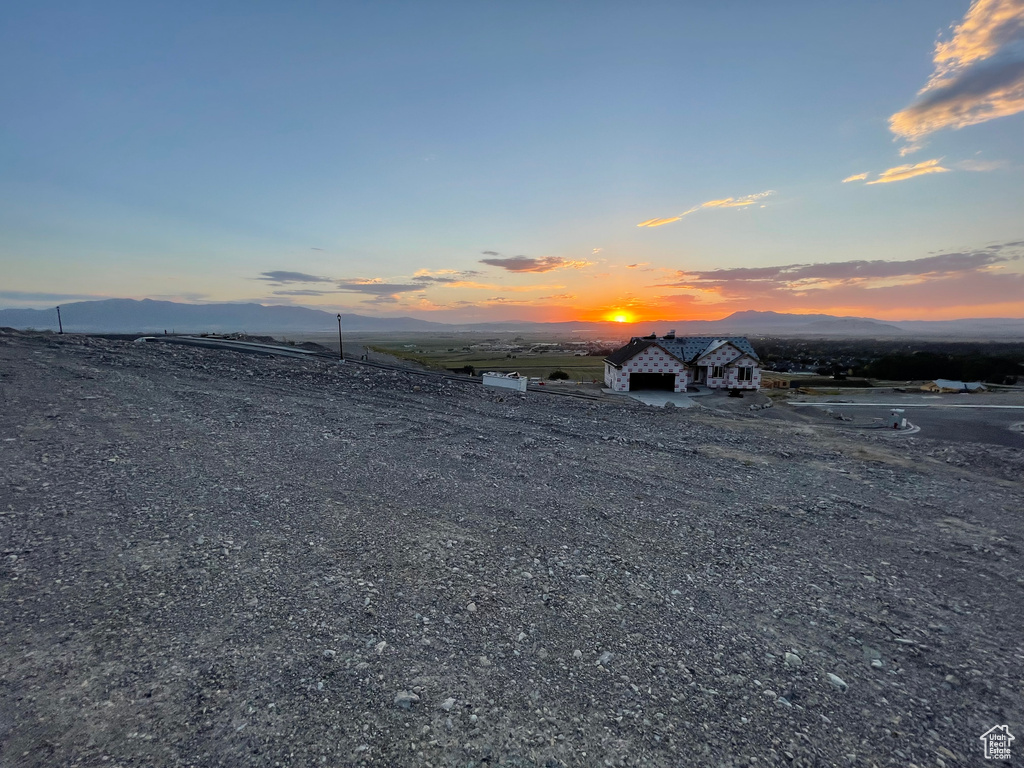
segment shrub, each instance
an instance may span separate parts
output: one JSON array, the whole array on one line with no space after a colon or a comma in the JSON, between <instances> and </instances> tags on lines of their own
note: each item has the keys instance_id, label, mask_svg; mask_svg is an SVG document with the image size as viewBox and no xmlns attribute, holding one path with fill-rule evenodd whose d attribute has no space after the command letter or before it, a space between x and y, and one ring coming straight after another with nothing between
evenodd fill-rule
<instances>
[{"instance_id":1,"label":"shrub","mask_svg":"<svg viewBox=\"0 0 1024 768\"><path fill-rule=\"evenodd\" d=\"M557 370L548 375L548 380L567 380L570 378L569 374L561 370Z\"/></svg>"}]
</instances>

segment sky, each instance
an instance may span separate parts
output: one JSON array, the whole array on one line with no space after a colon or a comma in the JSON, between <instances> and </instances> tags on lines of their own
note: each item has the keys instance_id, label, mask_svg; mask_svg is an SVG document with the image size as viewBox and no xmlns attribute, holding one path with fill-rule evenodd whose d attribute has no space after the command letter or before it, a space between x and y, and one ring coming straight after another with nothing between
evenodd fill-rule
<instances>
[{"instance_id":1,"label":"sky","mask_svg":"<svg viewBox=\"0 0 1024 768\"><path fill-rule=\"evenodd\" d=\"M860 0L856 2L431 2L42 2L5 4L0 21L0 307L38 307L108 297L297 305L376 316L411 316L443 322L715 319L743 309L846 315L894 320L1024 316L1024 0Z\"/></svg>"}]
</instances>

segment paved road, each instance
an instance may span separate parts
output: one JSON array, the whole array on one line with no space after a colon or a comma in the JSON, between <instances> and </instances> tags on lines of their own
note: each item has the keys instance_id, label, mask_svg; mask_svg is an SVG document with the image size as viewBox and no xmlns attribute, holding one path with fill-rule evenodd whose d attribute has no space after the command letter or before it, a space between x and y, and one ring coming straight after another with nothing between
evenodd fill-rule
<instances>
[{"instance_id":1,"label":"paved road","mask_svg":"<svg viewBox=\"0 0 1024 768\"><path fill-rule=\"evenodd\" d=\"M801 410L826 407L837 413L852 417L859 426L868 423L875 417L885 419L892 407L905 408L904 416L922 430L914 436L954 442L977 442L1024 449L1024 432L1012 429L1013 425L1024 422L1024 406L1014 405L927 404L917 403L866 403L848 404L826 403L790 403Z\"/></svg>"}]
</instances>

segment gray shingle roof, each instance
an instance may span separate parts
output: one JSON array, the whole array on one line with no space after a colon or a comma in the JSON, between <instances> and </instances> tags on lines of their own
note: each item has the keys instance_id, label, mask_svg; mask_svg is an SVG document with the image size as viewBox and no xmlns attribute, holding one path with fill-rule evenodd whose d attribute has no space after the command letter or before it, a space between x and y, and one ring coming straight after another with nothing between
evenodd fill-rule
<instances>
[{"instance_id":1,"label":"gray shingle roof","mask_svg":"<svg viewBox=\"0 0 1024 768\"><path fill-rule=\"evenodd\" d=\"M741 351L756 360L760 360L748 339L743 337L678 336L674 337L645 338L635 337L627 344L606 357L606 361L618 367L631 358L651 345L656 344L677 358L688 363L703 355L707 351L727 342L731 343Z\"/></svg>"},{"instance_id":2,"label":"gray shingle roof","mask_svg":"<svg viewBox=\"0 0 1024 768\"><path fill-rule=\"evenodd\" d=\"M611 363L617 367L648 347L655 343L654 340L633 337L629 343L615 351L606 357L605 361Z\"/></svg>"}]
</instances>

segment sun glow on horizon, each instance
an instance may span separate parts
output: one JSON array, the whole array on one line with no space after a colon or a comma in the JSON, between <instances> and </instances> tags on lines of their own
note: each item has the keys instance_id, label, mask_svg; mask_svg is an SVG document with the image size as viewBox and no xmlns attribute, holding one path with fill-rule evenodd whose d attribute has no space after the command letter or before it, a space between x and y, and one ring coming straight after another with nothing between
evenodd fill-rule
<instances>
[{"instance_id":1,"label":"sun glow on horizon","mask_svg":"<svg viewBox=\"0 0 1024 768\"><path fill-rule=\"evenodd\" d=\"M615 310L605 315L607 320L617 323L629 323L634 321L634 317L631 313L620 310Z\"/></svg>"}]
</instances>

